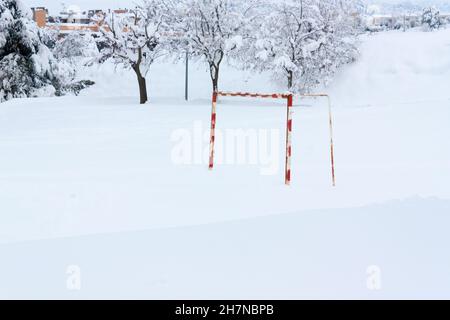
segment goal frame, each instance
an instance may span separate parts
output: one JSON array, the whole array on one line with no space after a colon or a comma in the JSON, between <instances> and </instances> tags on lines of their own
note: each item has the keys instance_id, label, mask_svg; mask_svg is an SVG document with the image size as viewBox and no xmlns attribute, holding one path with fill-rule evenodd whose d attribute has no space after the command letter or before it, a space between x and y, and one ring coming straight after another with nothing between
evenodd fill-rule
<instances>
[{"instance_id":1,"label":"goal frame","mask_svg":"<svg viewBox=\"0 0 450 320\"><path fill-rule=\"evenodd\" d=\"M242 97L253 98L276 99L285 99L287 103L286 138L285 174L285 184L290 186L292 177L291 174L292 140L292 130L293 124L292 115L293 99L294 95L290 93L284 94L265 94L253 93L231 92L214 91L212 95L211 125L210 140L209 166L209 170L213 170L214 166L215 145L216 135L215 133L217 120L217 101L219 96L226 97Z\"/></svg>"},{"instance_id":2,"label":"goal frame","mask_svg":"<svg viewBox=\"0 0 450 320\"><path fill-rule=\"evenodd\" d=\"M285 183L288 187L291 183L292 176L291 171L292 145L292 137L293 121L292 116L293 100L295 96L302 98L326 98L328 103L328 119L330 142L330 150L331 170L332 186L335 188L336 184L335 163L333 118L332 114L331 99L329 95L324 93L295 95L291 93L279 94L281 93L267 94L240 92L229 92L215 91L212 95L211 125L210 140L209 165L209 169L213 171L214 165L215 146L216 134L215 134L217 119L217 102L219 96L226 97L241 97L252 98L275 99L286 99L287 103L286 137L285 179Z\"/></svg>"}]
</instances>

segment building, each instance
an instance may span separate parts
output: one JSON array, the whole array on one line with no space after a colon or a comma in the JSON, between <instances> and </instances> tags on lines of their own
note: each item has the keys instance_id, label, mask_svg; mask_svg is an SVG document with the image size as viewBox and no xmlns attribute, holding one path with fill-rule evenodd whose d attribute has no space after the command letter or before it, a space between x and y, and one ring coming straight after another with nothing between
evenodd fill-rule
<instances>
[{"instance_id":1,"label":"building","mask_svg":"<svg viewBox=\"0 0 450 320\"><path fill-rule=\"evenodd\" d=\"M48 10L44 7L35 7L37 8L32 8L31 7L32 11L33 20L37 23L38 27L42 28L46 26L47 22Z\"/></svg>"},{"instance_id":2,"label":"building","mask_svg":"<svg viewBox=\"0 0 450 320\"><path fill-rule=\"evenodd\" d=\"M104 11L99 9L95 10L82 11L75 7L64 8L57 16L52 16L48 14L48 10L44 7L38 7L33 9L32 7L33 19L40 28L46 28L57 31L62 35L72 32L86 32L98 33L101 28L109 29L103 21ZM129 13L128 9L109 10L109 12L120 15Z\"/></svg>"}]
</instances>

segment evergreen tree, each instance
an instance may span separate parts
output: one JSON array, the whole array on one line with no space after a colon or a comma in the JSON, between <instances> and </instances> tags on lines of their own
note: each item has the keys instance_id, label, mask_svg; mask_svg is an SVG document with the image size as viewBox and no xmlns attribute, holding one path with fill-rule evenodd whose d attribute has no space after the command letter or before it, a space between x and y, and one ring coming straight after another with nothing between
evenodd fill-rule
<instances>
[{"instance_id":1,"label":"evergreen tree","mask_svg":"<svg viewBox=\"0 0 450 320\"><path fill-rule=\"evenodd\" d=\"M23 5L20 0L0 0L0 102L15 98L61 95L69 91L77 93L80 83L84 86L92 84L85 81L77 83L72 83L75 72L67 65L56 60L51 51L45 43L47 38L44 30L40 29L32 19L30 9Z\"/></svg>"}]
</instances>

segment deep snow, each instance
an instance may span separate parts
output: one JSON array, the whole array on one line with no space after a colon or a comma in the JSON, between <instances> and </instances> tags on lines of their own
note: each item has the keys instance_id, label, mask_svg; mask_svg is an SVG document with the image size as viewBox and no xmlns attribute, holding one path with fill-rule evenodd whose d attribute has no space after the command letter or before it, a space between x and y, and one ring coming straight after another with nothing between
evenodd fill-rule
<instances>
[{"instance_id":1,"label":"deep snow","mask_svg":"<svg viewBox=\"0 0 450 320\"><path fill-rule=\"evenodd\" d=\"M334 298L448 297L450 293L448 270L450 262L445 249L450 243L450 235L446 234L450 197L450 149L448 122L450 118L450 29L432 33L415 31L382 33L364 38L359 61L342 72L327 90L333 98L336 148L337 188L331 188L326 102L318 100L297 100L294 114L293 185L289 188L283 185L283 149L285 110L283 102L223 98L218 107L218 129L279 129L278 173L268 176L260 174L261 165L217 165L213 172L208 172L206 163L177 166L171 159L174 132L187 129L193 134L197 125L205 131L204 148L208 147L210 83L205 68L197 64L192 66L191 102L183 102L183 65L158 64L150 72L150 104L138 106L135 81L132 72L114 71L107 65L87 71L98 83L78 97L16 100L0 105L0 251L0 297L52 297L229 298L329 297ZM270 84L268 75L244 75L228 67L222 77L222 90L271 92L281 90ZM70 264L81 265L83 289L74 293L65 289L65 267ZM382 290L374 292L366 288L366 269L371 265L380 266L383 278Z\"/></svg>"},{"instance_id":2,"label":"deep snow","mask_svg":"<svg viewBox=\"0 0 450 320\"><path fill-rule=\"evenodd\" d=\"M2 259L0 278L0 296L4 298L51 298L74 299L84 298L163 299L256 299L327 298L331 299L434 298L448 298L450 282L449 276L448 233L450 201L412 198L403 201L398 201L362 208L325 210L257 218L218 224L160 230L100 235L0 245ZM74 265L81 269L81 291L73 291L66 288L67 268ZM381 269L381 290L368 290L366 283L369 278L368 270L375 265Z\"/></svg>"}]
</instances>

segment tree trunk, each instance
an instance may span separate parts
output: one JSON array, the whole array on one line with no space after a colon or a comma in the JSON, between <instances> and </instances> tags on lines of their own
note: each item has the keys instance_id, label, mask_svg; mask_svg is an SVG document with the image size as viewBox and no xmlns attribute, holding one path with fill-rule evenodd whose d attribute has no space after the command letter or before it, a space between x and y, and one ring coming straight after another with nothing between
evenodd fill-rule
<instances>
[{"instance_id":1,"label":"tree trunk","mask_svg":"<svg viewBox=\"0 0 450 320\"><path fill-rule=\"evenodd\" d=\"M145 77L143 77L140 71L139 66L135 66L134 69L135 73L136 73L139 86L140 98L140 104L145 104L148 100L147 90L146 81Z\"/></svg>"},{"instance_id":2,"label":"tree trunk","mask_svg":"<svg viewBox=\"0 0 450 320\"><path fill-rule=\"evenodd\" d=\"M218 78L214 78L212 81L213 88L213 92L218 92Z\"/></svg>"},{"instance_id":3,"label":"tree trunk","mask_svg":"<svg viewBox=\"0 0 450 320\"><path fill-rule=\"evenodd\" d=\"M293 83L293 71L288 71L288 90L290 91L292 89Z\"/></svg>"},{"instance_id":4,"label":"tree trunk","mask_svg":"<svg viewBox=\"0 0 450 320\"><path fill-rule=\"evenodd\" d=\"M211 65L210 67L211 81L212 79L213 92L218 92L219 75L220 65L216 66L215 65Z\"/></svg>"},{"instance_id":5,"label":"tree trunk","mask_svg":"<svg viewBox=\"0 0 450 320\"><path fill-rule=\"evenodd\" d=\"M147 89L146 84L146 80L144 77L140 76L141 77L138 77L139 86L140 96L140 104L145 104L148 100Z\"/></svg>"}]
</instances>

